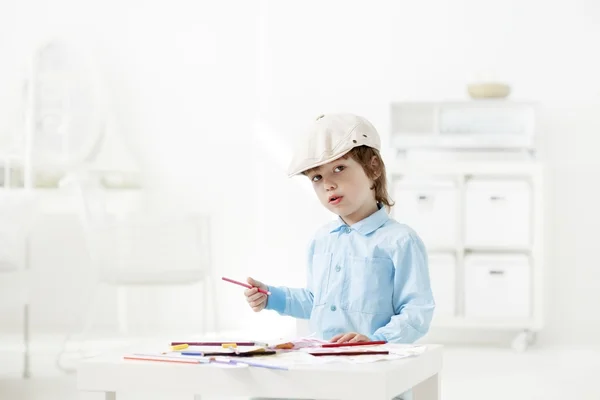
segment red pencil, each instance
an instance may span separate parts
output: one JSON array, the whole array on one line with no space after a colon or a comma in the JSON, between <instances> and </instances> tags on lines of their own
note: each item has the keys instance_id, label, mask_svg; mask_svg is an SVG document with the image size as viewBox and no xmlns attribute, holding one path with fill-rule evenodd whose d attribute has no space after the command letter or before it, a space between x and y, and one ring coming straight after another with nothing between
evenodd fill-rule
<instances>
[{"instance_id":1,"label":"red pencil","mask_svg":"<svg viewBox=\"0 0 600 400\"><path fill-rule=\"evenodd\" d=\"M375 345L379 345L386 344L386 341L372 341L368 342L359 342L347 343L349 342L343 343L326 343L321 345L321 347L326 348L344 347L347 346L362 346Z\"/></svg>"},{"instance_id":2,"label":"red pencil","mask_svg":"<svg viewBox=\"0 0 600 400\"><path fill-rule=\"evenodd\" d=\"M235 284L251 289L254 287L248 284L224 277L222 277L222 280ZM271 295L271 292L265 290L260 288L258 288L258 290L259 292L267 295Z\"/></svg>"},{"instance_id":3,"label":"red pencil","mask_svg":"<svg viewBox=\"0 0 600 400\"><path fill-rule=\"evenodd\" d=\"M374 350L372 351L355 351L347 350L349 351L337 352L334 351L330 352L310 352L308 353L314 356L350 356L371 355L388 355L389 351L385 350L379 351Z\"/></svg>"}]
</instances>

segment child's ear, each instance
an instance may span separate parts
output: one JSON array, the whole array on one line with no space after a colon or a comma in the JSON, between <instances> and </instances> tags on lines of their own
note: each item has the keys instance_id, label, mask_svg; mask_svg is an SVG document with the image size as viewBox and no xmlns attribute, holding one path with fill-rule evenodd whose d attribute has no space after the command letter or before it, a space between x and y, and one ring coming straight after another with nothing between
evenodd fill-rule
<instances>
[{"instance_id":1,"label":"child's ear","mask_svg":"<svg viewBox=\"0 0 600 400\"><path fill-rule=\"evenodd\" d=\"M371 159L370 162L371 168L373 172L374 178L374 179L378 179L381 175L381 165L380 161L378 157L374 155Z\"/></svg>"}]
</instances>

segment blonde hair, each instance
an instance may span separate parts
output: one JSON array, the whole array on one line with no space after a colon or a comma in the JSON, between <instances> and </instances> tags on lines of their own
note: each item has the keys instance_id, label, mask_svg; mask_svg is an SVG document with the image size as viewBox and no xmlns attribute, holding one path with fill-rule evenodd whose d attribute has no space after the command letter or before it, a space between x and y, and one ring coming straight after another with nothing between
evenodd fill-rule
<instances>
[{"instance_id":1,"label":"blonde hair","mask_svg":"<svg viewBox=\"0 0 600 400\"><path fill-rule=\"evenodd\" d=\"M387 178L385 165L379 151L377 149L363 145L361 146L355 147L342 157L340 157L346 159L350 157L360 164L367 177L374 182L370 189L375 191L375 198L378 203L382 203L386 208L388 213L395 204L389 195L387 187ZM316 170L316 167L303 172L304 175L308 175L312 171ZM374 157L376 161L375 166L372 161Z\"/></svg>"}]
</instances>

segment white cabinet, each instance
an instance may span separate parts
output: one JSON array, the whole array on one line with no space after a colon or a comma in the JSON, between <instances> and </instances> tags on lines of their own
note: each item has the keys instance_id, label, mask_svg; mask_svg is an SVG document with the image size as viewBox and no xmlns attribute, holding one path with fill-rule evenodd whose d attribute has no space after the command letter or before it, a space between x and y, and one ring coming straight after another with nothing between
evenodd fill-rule
<instances>
[{"instance_id":1,"label":"white cabinet","mask_svg":"<svg viewBox=\"0 0 600 400\"><path fill-rule=\"evenodd\" d=\"M471 179L466 182L465 197L465 246L470 247L509 247L526 248L530 245L531 225L531 189L529 183L524 180L486 179Z\"/></svg>"},{"instance_id":2,"label":"white cabinet","mask_svg":"<svg viewBox=\"0 0 600 400\"><path fill-rule=\"evenodd\" d=\"M475 255L466 255L465 260L465 317L470 318L486 319L490 320L518 318L527 319L531 314L531 272L529 259L526 255L512 254L479 254Z\"/></svg>"},{"instance_id":3,"label":"white cabinet","mask_svg":"<svg viewBox=\"0 0 600 400\"><path fill-rule=\"evenodd\" d=\"M399 222L409 224L422 238L428 250L431 283L437 305L431 327L520 331L512 345L517 349L530 344L534 333L543 329L544 237L544 164L536 157L541 137L536 128L536 104L503 99L493 100L429 102L392 102L390 110L390 129L389 146L396 151L396 157L391 162L386 159L394 202L393 215Z\"/></svg>"},{"instance_id":4,"label":"white cabinet","mask_svg":"<svg viewBox=\"0 0 600 400\"><path fill-rule=\"evenodd\" d=\"M389 168L394 190L394 218L412 227L422 237L428 248L431 283L437 305L431 327L498 329L530 333L540 331L543 326L543 182L542 165L534 161L464 161L456 160L434 161L408 161L392 163Z\"/></svg>"},{"instance_id":5,"label":"white cabinet","mask_svg":"<svg viewBox=\"0 0 600 400\"><path fill-rule=\"evenodd\" d=\"M456 314L456 256L453 254L431 254L429 257L429 269L431 285L434 298L436 305L435 316L441 318L454 317Z\"/></svg>"},{"instance_id":6,"label":"white cabinet","mask_svg":"<svg viewBox=\"0 0 600 400\"><path fill-rule=\"evenodd\" d=\"M456 183L451 179L441 180L422 181L416 180L401 180L395 183L393 197L396 204L394 208L394 216L399 222L407 224L417 231L428 248L437 248L441 247L452 248L457 244L458 235L457 204L458 204Z\"/></svg>"}]
</instances>

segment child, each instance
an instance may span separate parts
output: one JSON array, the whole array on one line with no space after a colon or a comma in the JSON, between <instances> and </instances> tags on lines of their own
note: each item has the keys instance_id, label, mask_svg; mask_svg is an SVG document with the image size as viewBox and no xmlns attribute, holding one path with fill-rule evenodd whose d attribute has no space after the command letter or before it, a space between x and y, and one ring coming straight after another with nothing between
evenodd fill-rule
<instances>
[{"instance_id":1,"label":"child","mask_svg":"<svg viewBox=\"0 0 600 400\"><path fill-rule=\"evenodd\" d=\"M380 138L372 124L364 118L348 114L331 114L320 116L295 154L288 171L290 177L300 174L308 177L319 200L327 209L339 216L337 220L326 225L317 231L309 246L308 255L307 288L295 288L268 286L251 278L246 281L255 288L244 291L247 301L256 313L266 308L291 317L308 319L312 330L323 339L338 343L382 340L393 343L412 343L427 333L435 305L430 286L426 251L421 240L412 229L390 218L388 213L393 204L388 195L385 166L380 155ZM272 292L270 296L258 292L258 287Z\"/></svg>"}]
</instances>

